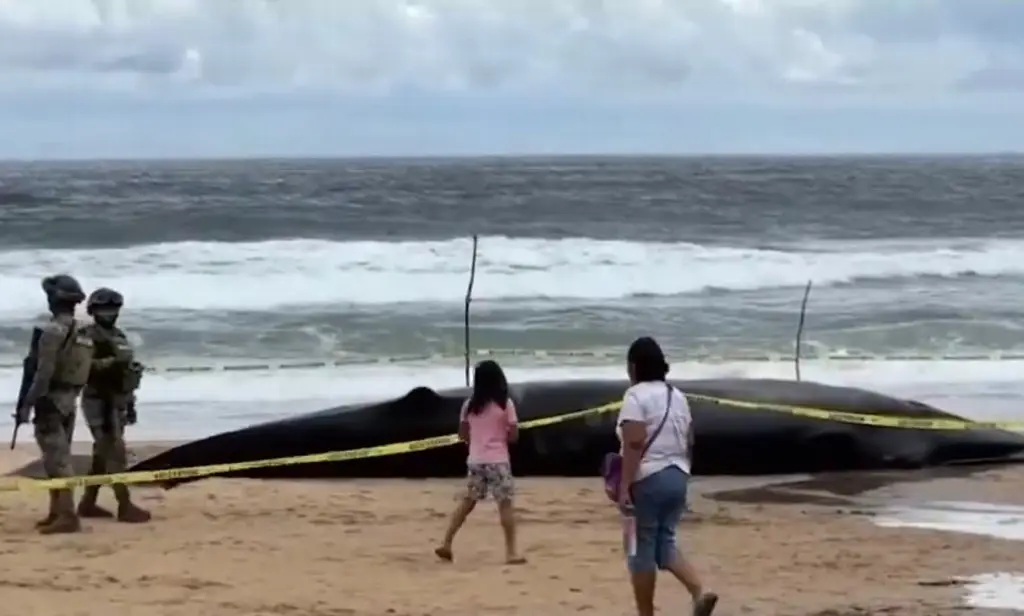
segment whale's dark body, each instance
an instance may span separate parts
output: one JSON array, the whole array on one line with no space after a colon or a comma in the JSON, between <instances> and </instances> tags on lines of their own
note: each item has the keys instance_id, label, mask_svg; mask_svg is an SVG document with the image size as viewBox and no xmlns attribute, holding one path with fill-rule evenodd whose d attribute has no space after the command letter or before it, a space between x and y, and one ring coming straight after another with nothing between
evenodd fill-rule
<instances>
[{"instance_id":1,"label":"whale's dark body","mask_svg":"<svg viewBox=\"0 0 1024 616\"><path fill-rule=\"evenodd\" d=\"M911 468L983 461L1009 461L1024 453L1024 435L1000 430L944 431L870 427L798 417L766 409L752 410L691 398L696 440L695 475L758 475L849 470ZM157 470L345 450L432 437L455 432L466 388L435 392L423 386L396 400L344 406L245 428L182 445L135 465L131 470ZM918 402L893 398L864 390L803 382L760 379L675 380L674 384L686 393L720 398L879 415L924 418L960 418ZM514 472L519 475L579 476L596 474L604 454L617 448L614 432L614 412L524 431L513 453ZM465 447L460 445L387 457L241 471L230 476L265 478L387 477L440 477L464 474ZM562 414L619 401L628 384L624 381L577 381L524 383L511 388L522 421Z\"/></svg>"}]
</instances>

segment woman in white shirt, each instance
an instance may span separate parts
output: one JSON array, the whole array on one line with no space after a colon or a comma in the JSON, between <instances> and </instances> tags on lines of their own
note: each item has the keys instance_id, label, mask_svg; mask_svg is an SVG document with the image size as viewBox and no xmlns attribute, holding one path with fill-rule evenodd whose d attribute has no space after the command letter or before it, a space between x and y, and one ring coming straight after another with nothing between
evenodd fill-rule
<instances>
[{"instance_id":1,"label":"woman in white shirt","mask_svg":"<svg viewBox=\"0 0 1024 616\"><path fill-rule=\"evenodd\" d=\"M693 616L710 616L718 600L715 594L706 592L695 570L676 548L675 533L687 503L687 489L691 469L692 419L688 403L684 395L665 381L669 368L659 344L653 338L643 337L633 342L627 354L628 372L632 386L626 391L618 418L617 431L622 447L622 471L620 503L624 514L635 516L635 537L628 556L638 616L653 616L657 569L669 571L684 585L693 597Z\"/></svg>"}]
</instances>

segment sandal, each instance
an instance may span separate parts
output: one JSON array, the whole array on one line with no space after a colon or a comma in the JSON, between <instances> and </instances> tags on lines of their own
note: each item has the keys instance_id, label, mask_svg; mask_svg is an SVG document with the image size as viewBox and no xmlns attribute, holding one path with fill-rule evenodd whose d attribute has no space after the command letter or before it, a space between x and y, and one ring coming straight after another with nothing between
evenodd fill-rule
<instances>
[{"instance_id":1,"label":"sandal","mask_svg":"<svg viewBox=\"0 0 1024 616\"><path fill-rule=\"evenodd\" d=\"M719 597L713 593L704 593L698 598L693 607L693 616L711 616L717 604Z\"/></svg>"}]
</instances>

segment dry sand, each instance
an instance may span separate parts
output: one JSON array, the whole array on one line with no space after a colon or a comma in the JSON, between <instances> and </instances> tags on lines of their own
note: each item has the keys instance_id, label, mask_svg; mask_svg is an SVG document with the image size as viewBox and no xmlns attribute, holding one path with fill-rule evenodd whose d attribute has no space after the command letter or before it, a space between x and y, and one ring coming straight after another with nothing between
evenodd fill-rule
<instances>
[{"instance_id":1,"label":"dry sand","mask_svg":"<svg viewBox=\"0 0 1024 616\"><path fill-rule=\"evenodd\" d=\"M504 566L496 515L490 505L478 509L457 541L455 564L438 563L431 552L447 521L459 481L264 482L239 480L207 480L168 491L137 489L138 501L155 512L155 521L143 527L88 520L84 534L41 538L32 525L44 513L45 493L0 493L3 516L0 584L5 613L41 616L158 616L212 614L220 616L315 615L473 616L516 614L621 616L631 614L631 597L619 551L618 520L593 479L521 480L517 506L527 566ZM878 528L854 506L720 502L708 497L714 482L698 482L694 517L682 525L680 537L710 586L723 596L717 614L771 616L878 614L936 616L961 613L962 588L949 584L956 578L977 573L1024 569L1020 545L988 538L920 530ZM1020 494L1023 470L990 472L977 479L943 480L946 499L969 486L993 500L999 494ZM673 579L661 577L658 599L661 614L688 614L688 600ZM28 448L0 455L0 472L7 472L36 457ZM109 505L113 496L105 490L100 497Z\"/></svg>"}]
</instances>

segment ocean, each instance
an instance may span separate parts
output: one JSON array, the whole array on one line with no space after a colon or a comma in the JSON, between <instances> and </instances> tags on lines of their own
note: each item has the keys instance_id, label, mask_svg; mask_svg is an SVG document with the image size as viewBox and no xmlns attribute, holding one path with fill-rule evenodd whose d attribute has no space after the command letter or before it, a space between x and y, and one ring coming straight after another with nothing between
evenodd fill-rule
<instances>
[{"instance_id":1,"label":"ocean","mask_svg":"<svg viewBox=\"0 0 1024 616\"><path fill-rule=\"evenodd\" d=\"M127 296L122 322L154 371L144 381L134 439L191 439L234 427L350 401L398 396L414 386L446 387L463 384L464 308L475 234L480 238L470 319L473 357L496 356L516 380L624 375L624 349L637 335L654 334L669 351L675 376L793 376L794 339L806 283L813 281L801 347L804 378L917 397L971 416L1024 418L1024 389L1018 378L1024 358L1024 157L810 158L536 158L0 163L0 404L14 405L20 366L32 325L46 312L40 277L57 272L72 272L88 288L111 286Z\"/></svg>"}]
</instances>

